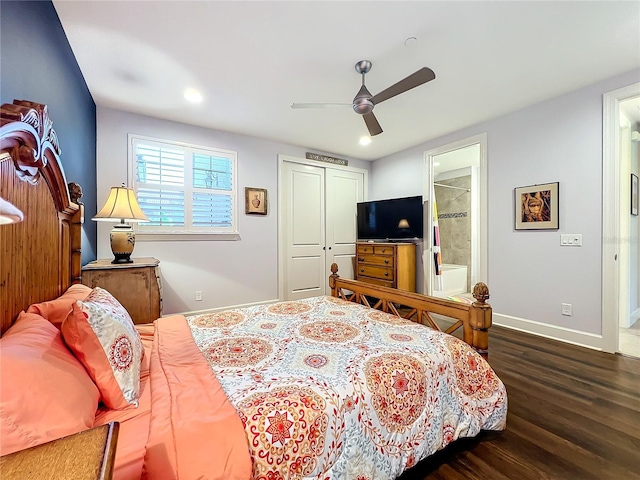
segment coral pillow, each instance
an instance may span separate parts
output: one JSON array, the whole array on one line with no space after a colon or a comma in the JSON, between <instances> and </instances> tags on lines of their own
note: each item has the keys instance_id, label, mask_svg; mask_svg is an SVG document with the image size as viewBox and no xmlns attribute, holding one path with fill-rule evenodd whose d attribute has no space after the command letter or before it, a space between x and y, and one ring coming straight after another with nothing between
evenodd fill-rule
<instances>
[{"instance_id":1,"label":"coral pillow","mask_svg":"<svg viewBox=\"0 0 640 480\"><path fill-rule=\"evenodd\" d=\"M140 387L140 369L143 352L142 342L126 309L106 290L97 287L82 301L77 301L72 307L72 311L62 324L62 333L64 340L87 370L99 389L104 404L111 409L122 409L132 405L137 407Z\"/></svg>"},{"instance_id":2,"label":"coral pillow","mask_svg":"<svg viewBox=\"0 0 640 480\"><path fill-rule=\"evenodd\" d=\"M0 428L1 434L0 455L4 455L85 430L92 427L100 398L99 392L84 368L64 344L59 330L44 318L36 314L22 312L15 323L0 340L0 362L2 369L0 380Z\"/></svg>"},{"instance_id":3,"label":"coral pillow","mask_svg":"<svg viewBox=\"0 0 640 480\"><path fill-rule=\"evenodd\" d=\"M69 287L63 295L53 300L31 305L27 310L27 313L36 313L48 320L59 329L66 318L72 310L72 305L78 300L82 300L88 296L93 289L83 284L76 284Z\"/></svg>"}]
</instances>

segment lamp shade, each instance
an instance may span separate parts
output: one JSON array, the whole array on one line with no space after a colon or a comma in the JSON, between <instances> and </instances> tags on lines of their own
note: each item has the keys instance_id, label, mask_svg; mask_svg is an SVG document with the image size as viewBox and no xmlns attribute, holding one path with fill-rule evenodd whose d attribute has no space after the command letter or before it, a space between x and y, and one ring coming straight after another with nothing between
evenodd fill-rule
<instances>
[{"instance_id":1,"label":"lamp shade","mask_svg":"<svg viewBox=\"0 0 640 480\"><path fill-rule=\"evenodd\" d=\"M23 213L19 209L9 202L0 197L0 225L4 224L8 224L17 223L23 221L24 217Z\"/></svg>"},{"instance_id":2,"label":"lamp shade","mask_svg":"<svg viewBox=\"0 0 640 480\"><path fill-rule=\"evenodd\" d=\"M124 187L111 187L111 191L107 200L102 208L92 219L96 221L109 221L144 222L150 221L138 205L133 189Z\"/></svg>"},{"instance_id":3,"label":"lamp shade","mask_svg":"<svg viewBox=\"0 0 640 480\"><path fill-rule=\"evenodd\" d=\"M411 228L407 219L402 219L399 221L398 228L401 229L406 229Z\"/></svg>"}]
</instances>

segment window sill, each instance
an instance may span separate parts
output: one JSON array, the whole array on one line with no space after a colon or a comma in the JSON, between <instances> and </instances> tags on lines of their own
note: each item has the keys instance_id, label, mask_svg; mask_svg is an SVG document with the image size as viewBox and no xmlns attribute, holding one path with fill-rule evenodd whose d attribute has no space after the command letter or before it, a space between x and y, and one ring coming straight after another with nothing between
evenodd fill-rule
<instances>
[{"instance_id":1,"label":"window sill","mask_svg":"<svg viewBox=\"0 0 640 480\"><path fill-rule=\"evenodd\" d=\"M182 233L178 232L174 233L142 233L136 232L136 241L146 242L163 241L236 241L241 240L240 233Z\"/></svg>"}]
</instances>

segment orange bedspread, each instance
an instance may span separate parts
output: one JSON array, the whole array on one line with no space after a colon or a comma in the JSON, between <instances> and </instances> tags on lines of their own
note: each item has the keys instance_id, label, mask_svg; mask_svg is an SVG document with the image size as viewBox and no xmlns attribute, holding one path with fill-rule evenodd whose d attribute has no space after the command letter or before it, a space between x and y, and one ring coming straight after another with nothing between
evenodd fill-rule
<instances>
[{"instance_id":1,"label":"orange bedspread","mask_svg":"<svg viewBox=\"0 0 640 480\"><path fill-rule=\"evenodd\" d=\"M176 315L157 320L154 324L137 325L145 350L141 371L141 385L139 407L122 410L99 410L95 426L118 420L120 424L113 480L166 479L213 479L246 480L251 478L251 462L246 435L241 421L206 361L193 341L189 328L183 316Z\"/></svg>"},{"instance_id":2,"label":"orange bedspread","mask_svg":"<svg viewBox=\"0 0 640 480\"><path fill-rule=\"evenodd\" d=\"M150 361L151 399L152 406L149 435L144 463L143 478L158 479L194 479L198 478L234 480L246 480L251 478L252 468L248 444L243 425L240 419L200 351L194 342L184 317L176 318L169 317L155 320L156 329Z\"/></svg>"}]
</instances>

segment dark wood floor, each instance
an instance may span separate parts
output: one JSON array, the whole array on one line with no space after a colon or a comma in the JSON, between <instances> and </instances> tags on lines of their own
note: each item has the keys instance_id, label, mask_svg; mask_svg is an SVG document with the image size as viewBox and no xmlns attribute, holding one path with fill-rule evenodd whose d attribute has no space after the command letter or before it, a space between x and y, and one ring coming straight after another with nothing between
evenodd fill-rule
<instances>
[{"instance_id":1,"label":"dark wood floor","mask_svg":"<svg viewBox=\"0 0 640 480\"><path fill-rule=\"evenodd\" d=\"M494 326L490 332L490 363L507 388L509 405L507 427L502 433L484 432L474 439L460 440L425 460L401 476L400 480L452 479L505 480L551 479L568 480L599 479L625 480L640 479L640 360L595 351Z\"/></svg>"}]
</instances>

